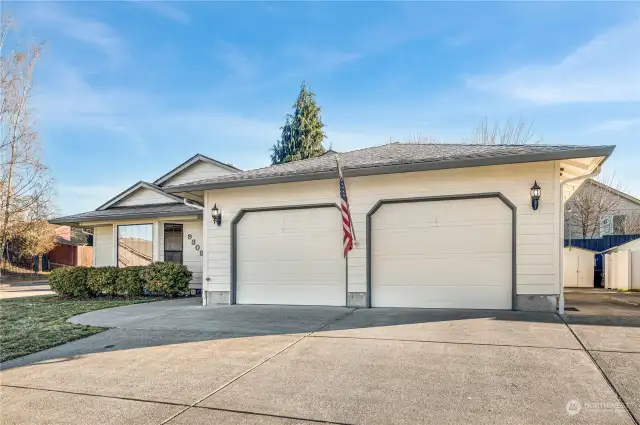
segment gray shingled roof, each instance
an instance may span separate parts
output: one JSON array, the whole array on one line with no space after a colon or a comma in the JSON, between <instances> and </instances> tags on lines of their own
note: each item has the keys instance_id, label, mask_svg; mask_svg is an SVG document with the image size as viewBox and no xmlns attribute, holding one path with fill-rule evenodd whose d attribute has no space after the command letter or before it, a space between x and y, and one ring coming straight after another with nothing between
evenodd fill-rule
<instances>
[{"instance_id":1,"label":"gray shingled roof","mask_svg":"<svg viewBox=\"0 0 640 425\"><path fill-rule=\"evenodd\" d=\"M170 204L159 204L129 207L115 207L104 210L99 210L61 217L49 220L50 223L57 224L71 224L86 221L113 220L120 219L143 218L148 218L174 216L183 216L202 215L202 210L184 204L176 203Z\"/></svg>"},{"instance_id":2,"label":"gray shingled roof","mask_svg":"<svg viewBox=\"0 0 640 425\"><path fill-rule=\"evenodd\" d=\"M475 166L555 160L586 157L609 156L616 146L546 145L542 144L526 145L434 144L393 143L339 154L340 162L346 177L356 176ZM180 185L163 187L166 192L172 192L246 186L331 178L336 176L336 154L327 154L319 157L230 174Z\"/></svg>"}]
</instances>

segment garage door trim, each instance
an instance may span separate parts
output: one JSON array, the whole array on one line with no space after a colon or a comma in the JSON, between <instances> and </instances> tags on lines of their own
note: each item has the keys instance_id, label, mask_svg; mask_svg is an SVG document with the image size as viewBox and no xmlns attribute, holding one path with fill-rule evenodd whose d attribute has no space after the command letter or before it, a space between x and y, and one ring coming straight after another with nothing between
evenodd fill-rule
<instances>
[{"instance_id":1,"label":"garage door trim","mask_svg":"<svg viewBox=\"0 0 640 425\"><path fill-rule=\"evenodd\" d=\"M492 198L497 198L511 210L512 214L512 304L511 309L515 311L517 295L516 256L516 225L517 207L500 192L488 192L486 193L466 194L405 198L387 199L379 200L367 214L366 219L366 238L367 242L366 251L366 307L371 309L372 301L372 223L372 217L384 204L414 203L417 202L430 202L479 199Z\"/></svg>"},{"instance_id":2,"label":"garage door trim","mask_svg":"<svg viewBox=\"0 0 640 425\"><path fill-rule=\"evenodd\" d=\"M230 276L231 280L230 303L232 305L236 304L237 284L237 227L242 218L248 213L295 210L309 209L328 208L336 208L340 211L340 208L337 203L322 203L318 204L306 204L282 206L266 207L250 208L240 209L231 222L231 256L230 261L231 265Z\"/></svg>"}]
</instances>

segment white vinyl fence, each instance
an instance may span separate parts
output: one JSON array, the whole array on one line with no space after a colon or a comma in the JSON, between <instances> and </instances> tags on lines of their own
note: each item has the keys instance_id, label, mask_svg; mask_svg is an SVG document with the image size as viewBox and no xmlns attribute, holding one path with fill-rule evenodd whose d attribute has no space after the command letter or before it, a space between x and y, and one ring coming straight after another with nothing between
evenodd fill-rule
<instances>
[{"instance_id":1,"label":"white vinyl fence","mask_svg":"<svg viewBox=\"0 0 640 425\"><path fill-rule=\"evenodd\" d=\"M640 250L624 249L604 255L605 269L605 288L610 289L625 290L629 290L633 289L640 290Z\"/></svg>"}]
</instances>

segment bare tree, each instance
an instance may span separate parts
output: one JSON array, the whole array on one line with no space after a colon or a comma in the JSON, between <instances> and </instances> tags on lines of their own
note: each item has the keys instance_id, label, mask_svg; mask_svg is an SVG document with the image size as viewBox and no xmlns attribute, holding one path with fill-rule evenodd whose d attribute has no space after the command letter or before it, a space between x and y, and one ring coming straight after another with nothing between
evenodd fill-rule
<instances>
[{"instance_id":1,"label":"bare tree","mask_svg":"<svg viewBox=\"0 0 640 425\"><path fill-rule=\"evenodd\" d=\"M634 210L632 211L628 211L625 218L624 227L624 233L628 235L635 235L640 234L640 210Z\"/></svg>"},{"instance_id":2,"label":"bare tree","mask_svg":"<svg viewBox=\"0 0 640 425\"><path fill-rule=\"evenodd\" d=\"M473 135L471 139L471 143L487 145L506 144L517 145L542 142L542 138L536 135L534 128L534 122L527 123L524 119L519 119L516 121L508 120L503 123L497 121L492 124L490 124L487 118L484 118L476 127Z\"/></svg>"},{"instance_id":3,"label":"bare tree","mask_svg":"<svg viewBox=\"0 0 640 425\"><path fill-rule=\"evenodd\" d=\"M408 136L403 137L399 139L394 137L389 137L389 143L398 143L421 144L436 144L443 143L438 138L418 132L414 135Z\"/></svg>"},{"instance_id":4,"label":"bare tree","mask_svg":"<svg viewBox=\"0 0 640 425\"><path fill-rule=\"evenodd\" d=\"M34 69L41 50L41 44L31 44L28 48L21 50L19 46L15 46L8 51L6 44L8 34L14 27L10 19L3 14L0 31L0 80L1 86L0 123L0 261L4 260L7 249L7 242L13 238L23 238L27 235L42 234L46 243L36 243L35 246L48 246L46 240L50 239L50 232L37 232L36 229L43 229L42 223L55 211L52 200L53 190L53 182L46 167L41 160L41 148L32 117L29 103L33 86Z\"/></svg>"},{"instance_id":5,"label":"bare tree","mask_svg":"<svg viewBox=\"0 0 640 425\"><path fill-rule=\"evenodd\" d=\"M593 238L599 233L603 218L607 216L611 216L620 210L621 198L615 191L623 192L621 183L616 181L615 175L608 177L603 177L596 181L589 179L575 192L565 205L565 233L579 236L583 238Z\"/></svg>"}]
</instances>

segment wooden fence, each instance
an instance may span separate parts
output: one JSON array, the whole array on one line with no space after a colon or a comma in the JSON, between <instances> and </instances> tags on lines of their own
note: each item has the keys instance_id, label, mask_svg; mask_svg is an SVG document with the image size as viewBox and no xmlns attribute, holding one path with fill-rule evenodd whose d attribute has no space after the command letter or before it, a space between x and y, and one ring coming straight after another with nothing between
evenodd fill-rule
<instances>
[{"instance_id":1,"label":"wooden fence","mask_svg":"<svg viewBox=\"0 0 640 425\"><path fill-rule=\"evenodd\" d=\"M80 246L59 244L55 246L56 247L47 254L48 262L56 265L77 266L82 266L91 267L93 260L93 246Z\"/></svg>"}]
</instances>

